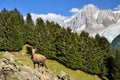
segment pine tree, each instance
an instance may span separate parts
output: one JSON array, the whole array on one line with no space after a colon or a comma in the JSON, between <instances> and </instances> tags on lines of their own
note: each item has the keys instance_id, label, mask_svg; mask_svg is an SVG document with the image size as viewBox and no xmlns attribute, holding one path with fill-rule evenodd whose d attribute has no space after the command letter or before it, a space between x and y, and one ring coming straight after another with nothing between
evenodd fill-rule
<instances>
[{"instance_id":1,"label":"pine tree","mask_svg":"<svg viewBox=\"0 0 120 80\"><path fill-rule=\"evenodd\" d=\"M32 45L36 45L34 43L35 40L34 37L34 33L35 27L33 21L31 17L31 15L32 14L28 13L26 19L26 24L24 26L23 33L24 37L23 35L24 41L24 43Z\"/></svg>"},{"instance_id":2,"label":"pine tree","mask_svg":"<svg viewBox=\"0 0 120 80\"><path fill-rule=\"evenodd\" d=\"M26 19L26 23L29 25L33 26L34 24L33 19L32 21L32 17L30 13L28 13Z\"/></svg>"}]
</instances>

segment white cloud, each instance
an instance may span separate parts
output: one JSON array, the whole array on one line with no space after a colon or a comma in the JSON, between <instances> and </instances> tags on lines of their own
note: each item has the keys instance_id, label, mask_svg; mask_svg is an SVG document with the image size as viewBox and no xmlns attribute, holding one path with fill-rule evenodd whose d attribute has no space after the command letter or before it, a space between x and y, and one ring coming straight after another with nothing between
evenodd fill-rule
<instances>
[{"instance_id":1,"label":"white cloud","mask_svg":"<svg viewBox=\"0 0 120 80\"><path fill-rule=\"evenodd\" d=\"M76 13L81 9L76 8L72 8L69 12Z\"/></svg>"},{"instance_id":2,"label":"white cloud","mask_svg":"<svg viewBox=\"0 0 120 80\"><path fill-rule=\"evenodd\" d=\"M120 10L120 5L118 5L118 6L113 9L117 10Z\"/></svg>"},{"instance_id":3,"label":"white cloud","mask_svg":"<svg viewBox=\"0 0 120 80\"><path fill-rule=\"evenodd\" d=\"M35 23L37 18L42 18L45 22L47 20L56 22L62 24L63 23L66 18L67 20L67 17L65 16L63 16L59 14L50 13L46 14L39 14L31 13L32 18ZM23 18L26 19L26 16Z\"/></svg>"}]
</instances>

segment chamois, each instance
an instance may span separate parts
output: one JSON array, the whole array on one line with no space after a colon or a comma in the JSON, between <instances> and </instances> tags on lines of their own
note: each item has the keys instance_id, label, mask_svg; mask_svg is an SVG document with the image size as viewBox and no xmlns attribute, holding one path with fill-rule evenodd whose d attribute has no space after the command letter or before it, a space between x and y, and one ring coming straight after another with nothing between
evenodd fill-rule
<instances>
[{"instance_id":1,"label":"chamois","mask_svg":"<svg viewBox=\"0 0 120 80\"><path fill-rule=\"evenodd\" d=\"M38 64L38 69L40 65L41 65L47 68L46 64L46 60L47 60L45 56L40 54L36 54L35 51L37 50L32 48L32 53L31 58L33 62L34 66L35 69L35 64Z\"/></svg>"}]
</instances>

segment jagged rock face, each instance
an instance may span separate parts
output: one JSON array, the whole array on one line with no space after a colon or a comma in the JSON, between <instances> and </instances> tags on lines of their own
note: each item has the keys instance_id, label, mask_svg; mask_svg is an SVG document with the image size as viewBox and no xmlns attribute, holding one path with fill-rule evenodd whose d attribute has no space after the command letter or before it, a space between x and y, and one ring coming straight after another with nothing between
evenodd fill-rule
<instances>
[{"instance_id":1,"label":"jagged rock face","mask_svg":"<svg viewBox=\"0 0 120 80\"><path fill-rule=\"evenodd\" d=\"M79 33L83 30L89 32L90 34L91 35L96 34L98 33L104 34L104 36L106 37L107 36L108 40L112 40L114 39L109 39L109 35L108 37L109 34L106 33L109 32L108 30L107 32L107 27L108 29L109 30L108 26L109 27L110 25L110 28L113 24L114 26L113 25L113 29L115 25L119 26L120 24L120 11L104 10L100 10L93 5L87 5L89 6L84 6L83 9L82 9L77 13L70 18L64 21L64 25L65 27L69 27L74 31ZM115 34L111 36L114 38L119 34L115 32L112 33ZM104 33L108 34L106 35ZM118 33L120 34L120 32ZM101 31L103 32L100 32Z\"/></svg>"},{"instance_id":2,"label":"jagged rock face","mask_svg":"<svg viewBox=\"0 0 120 80\"><path fill-rule=\"evenodd\" d=\"M77 31L79 31L87 29L87 30L92 29L98 29L102 28L102 29L107 27L113 24L116 24L120 18L120 14L118 13L114 13L113 11L109 10L100 10L94 6L85 6L84 8L83 6L83 10L82 8L78 13L73 16L71 16L73 17L69 19L64 22L66 24L64 25L70 27L75 31L79 30Z\"/></svg>"},{"instance_id":3,"label":"jagged rock face","mask_svg":"<svg viewBox=\"0 0 120 80\"><path fill-rule=\"evenodd\" d=\"M95 25L96 25L96 16L94 16L95 13L96 15L99 10L95 7L94 6L90 6L92 7L86 6L76 14L73 16L71 16L73 17L67 20L65 20L65 26L71 27L72 29L76 31L78 29L82 30L83 29L86 27L90 28L88 27Z\"/></svg>"}]
</instances>

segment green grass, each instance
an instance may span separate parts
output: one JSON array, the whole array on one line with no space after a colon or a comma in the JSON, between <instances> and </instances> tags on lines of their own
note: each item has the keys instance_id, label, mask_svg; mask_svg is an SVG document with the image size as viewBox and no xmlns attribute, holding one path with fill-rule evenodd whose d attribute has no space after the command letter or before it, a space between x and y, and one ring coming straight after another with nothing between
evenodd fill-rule
<instances>
[{"instance_id":1,"label":"green grass","mask_svg":"<svg viewBox=\"0 0 120 80\"><path fill-rule=\"evenodd\" d=\"M47 65L49 69L50 70L58 74L60 71L63 71L70 75L76 80L102 80L97 76L95 75L91 75L79 70L72 70L68 68L67 68L63 65L62 65L56 61L52 60L47 60Z\"/></svg>"},{"instance_id":2,"label":"green grass","mask_svg":"<svg viewBox=\"0 0 120 80\"><path fill-rule=\"evenodd\" d=\"M3 55L2 57L3 53L4 52L0 52L0 58L3 58Z\"/></svg>"},{"instance_id":3,"label":"green grass","mask_svg":"<svg viewBox=\"0 0 120 80\"><path fill-rule=\"evenodd\" d=\"M29 55L27 54L26 54L23 56L19 54L15 54L14 56L16 57L15 61L17 64L23 66L21 65L25 65L33 68L33 64L31 59Z\"/></svg>"}]
</instances>

